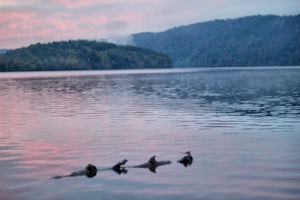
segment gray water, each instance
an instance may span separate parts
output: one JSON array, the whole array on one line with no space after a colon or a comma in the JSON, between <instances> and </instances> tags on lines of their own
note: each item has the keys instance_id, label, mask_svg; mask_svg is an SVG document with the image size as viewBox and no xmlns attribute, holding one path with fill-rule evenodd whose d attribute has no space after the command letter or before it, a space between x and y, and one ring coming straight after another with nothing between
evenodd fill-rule
<instances>
[{"instance_id":1,"label":"gray water","mask_svg":"<svg viewBox=\"0 0 300 200\"><path fill-rule=\"evenodd\" d=\"M164 70L94 71L70 72L0 73L0 200L61 199L203 199L300 199L300 67L262 67L256 68L173 69ZM111 170L101 171L93 178L83 176L54 179L50 177L67 174L82 169L90 162L99 168L108 167L125 158L128 159L128 165L142 164L153 155L159 160L171 160L172 164L158 167L155 174L147 169L137 169L129 168L127 174L118 174ZM176 162L187 149L191 151L194 158L193 164L187 168Z\"/></svg>"}]
</instances>

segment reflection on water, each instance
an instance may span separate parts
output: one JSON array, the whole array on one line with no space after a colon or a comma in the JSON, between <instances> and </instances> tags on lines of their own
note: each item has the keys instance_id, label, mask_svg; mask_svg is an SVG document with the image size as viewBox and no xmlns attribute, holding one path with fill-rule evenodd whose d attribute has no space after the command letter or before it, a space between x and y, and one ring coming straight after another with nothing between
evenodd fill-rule
<instances>
[{"instance_id":1,"label":"reflection on water","mask_svg":"<svg viewBox=\"0 0 300 200\"><path fill-rule=\"evenodd\" d=\"M54 179L58 179L72 177L85 176L89 178L93 178L97 175L98 171L102 171L100 172L111 170L120 175L123 174L127 174L129 168L133 169L134 168L141 168L148 169L150 172L155 173L157 168L164 165L170 165L171 161L167 160L163 161L157 161L156 159L156 155L154 155L146 162L142 164L136 165L131 166L125 165L128 161L127 159L122 159L124 160L120 161L111 167L102 168L98 168L94 165L92 164L88 164L83 170L71 172L70 174L64 175L58 175L51 177ZM192 160L188 161L179 161L179 163L181 163L186 167L191 165L192 164Z\"/></svg>"},{"instance_id":2,"label":"reflection on water","mask_svg":"<svg viewBox=\"0 0 300 200\"><path fill-rule=\"evenodd\" d=\"M0 181L0 199L155 199L300 199L300 89L300 68L273 68L187 69L75 72L13 73L0 73ZM118 176L113 170L101 171L92 179L82 177L62 179L51 179L54 175L66 174L83 168L90 162L101 169L114 165L117 161L127 158L131 166L138 165L152 155L172 161L169 166L156 169L156 173L150 173L141 168L129 169L125 176ZM186 168L175 161L181 159L187 150L191 150L194 156L193 165Z\"/></svg>"}]
</instances>

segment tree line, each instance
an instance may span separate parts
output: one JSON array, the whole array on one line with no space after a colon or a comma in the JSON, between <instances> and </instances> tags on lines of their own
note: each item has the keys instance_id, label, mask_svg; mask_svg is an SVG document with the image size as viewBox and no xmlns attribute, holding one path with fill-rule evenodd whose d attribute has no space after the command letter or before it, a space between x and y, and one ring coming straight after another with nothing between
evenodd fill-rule
<instances>
[{"instance_id":1,"label":"tree line","mask_svg":"<svg viewBox=\"0 0 300 200\"><path fill-rule=\"evenodd\" d=\"M260 16L254 16L244 17L236 19L218 20L193 24L170 29L166 31L157 33L149 32L134 34L133 39L134 44L138 46L147 48L167 54L172 58L176 67L196 67L239 66L275 66L300 65L300 15L292 16L278 16L272 15Z\"/></svg>"},{"instance_id":2,"label":"tree line","mask_svg":"<svg viewBox=\"0 0 300 200\"><path fill-rule=\"evenodd\" d=\"M20 71L71 70L78 70L127 69L158 68L166 68L172 66L172 60L164 54L155 52L151 50L139 47L131 46L123 46L105 42L82 40L68 40L70 41L53 42L45 44L38 43L28 47L10 50L5 53L0 55L0 71Z\"/></svg>"}]
</instances>

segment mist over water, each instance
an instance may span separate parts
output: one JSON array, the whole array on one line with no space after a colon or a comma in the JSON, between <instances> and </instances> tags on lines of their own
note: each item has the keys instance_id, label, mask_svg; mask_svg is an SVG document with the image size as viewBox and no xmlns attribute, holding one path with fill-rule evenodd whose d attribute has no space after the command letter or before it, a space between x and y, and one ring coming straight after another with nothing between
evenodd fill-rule
<instances>
[{"instance_id":1,"label":"mist over water","mask_svg":"<svg viewBox=\"0 0 300 200\"><path fill-rule=\"evenodd\" d=\"M300 199L300 67L269 67L267 68L235 68L191 69L67 72L11 73L0 73L0 199L155 199ZM157 160L172 160L171 165L157 167L156 174L146 169L129 169L127 174L118 175L112 171L100 171L94 178L80 177L72 177L56 180L50 178L56 175L62 175L83 169L89 162L100 168L111 166L124 158L128 159L128 166L146 162L152 155L156 155ZM193 164L187 168L176 162L187 150L191 151L194 158Z\"/></svg>"}]
</instances>

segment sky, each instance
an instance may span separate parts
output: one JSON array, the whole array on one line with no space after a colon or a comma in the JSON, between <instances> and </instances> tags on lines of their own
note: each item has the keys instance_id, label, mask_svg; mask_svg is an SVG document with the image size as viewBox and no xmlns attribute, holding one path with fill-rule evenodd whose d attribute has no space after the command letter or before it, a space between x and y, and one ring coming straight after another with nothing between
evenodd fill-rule
<instances>
[{"instance_id":1,"label":"sky","mask_svg":"<svg viewBox=\"0 0 300 200\"><path fill-rule=\"evenodd\" d=\"M262 14L291 15L300 14L300 0L0 0L0 49L5 48L9 49L23 47L40 42L45 43L55 41L82 39L97 40L104 40L123 44L130 41L129 34L148 31L156 32L184 25L218 19L238 18L239 17Z\"/></svg>"}]
</instances>

